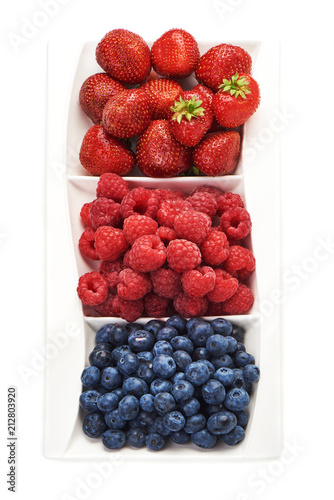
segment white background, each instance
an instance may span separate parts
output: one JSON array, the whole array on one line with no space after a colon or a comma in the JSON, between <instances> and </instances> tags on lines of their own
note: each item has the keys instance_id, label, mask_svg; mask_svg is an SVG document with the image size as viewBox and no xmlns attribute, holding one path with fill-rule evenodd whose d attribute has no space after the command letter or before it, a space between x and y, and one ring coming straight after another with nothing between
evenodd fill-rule
<instances>
[{"instance_id":1,"label":"white background","mask_svg":"<svg viewBox=\"0 0 334 500\"><path fill-rule=\"evenodd\" d=\"M18 0L1 4L1 154L0 158L1 180L0 256L1 260L1 381L0 404L1 411L0 470L1 498L11 498L7 488L6 396L8 384L18 386L18 438L17 498L64 500L72 498L102 499L106 497L131 498L208 498L245 500L263 498L273 500L295 496L303 498L326 497L332 483L332 468L330 461L333 443L332 405L333 301L334 240L332 188L334 178L331 147L333 143L333 48L332 25L328 1L254 0L188 1L172 0L162 3L155 1L57 0L52 15L40 16L43 0ZM46 459L43 455L43 411L44 371L40 369L24 384L18 370L19 365L29 366L36 353L43 353L44 329L44 184L46 71L47 65L46 53L48 40L56 38L73 38L98 40L112 28L127 28L152 41L172 27L182 27L199 39L279 39L281 44L281 107L288 117L281 133L282 203L282 250L285 281L284 300L284 456L279 460L266 462L222 463L171 463L160 461L158 454L151 464L113 464L113 468L96 471L96 464L88 462L65 462ZM27 26L31 22L41 25L27 36ZM259 179L259 189L271 189ZM18 39L24 32L26 39Z\"/></svg>"}]
</instances>

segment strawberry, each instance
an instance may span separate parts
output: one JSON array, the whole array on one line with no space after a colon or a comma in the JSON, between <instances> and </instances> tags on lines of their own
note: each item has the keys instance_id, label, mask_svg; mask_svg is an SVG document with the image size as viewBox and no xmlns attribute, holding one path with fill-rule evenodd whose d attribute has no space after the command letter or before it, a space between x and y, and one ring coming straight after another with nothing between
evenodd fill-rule
<instances>
[{"instance_id":1,"label":"strawberry","mask_svg":"<svg viewBox=\"0 0 334 500\"><path fill-rule=\"evenodd\" d=\"M226 132L215 132L206 134L204 137L194 149L193 156L194 165L205 174L211 176L226 175L232 173L236 166L239 157L240 149L240 136L238 132L234 131L228 131Z\"/></svg>"},{"instance_id":2,"label":"strawberry","mask_svg":"<svg viewBox=\"0 0 334 500\"><path fill-rule=\"evenodd\" d=\"M182 29L171 29L165 33L153 43L151 50L151 58L153 69L160 75L173 78L183 78L191 74L196 68L200 55L198 45L194 37L189 33Z\"/></svg>"},{"instance_id":3,"label":"strawberry","mask_svg":"<svg viewBox=\"0 0 334 500\"><path fill-rule=\"evenodd\" d=\"M114 29L106 34L98 44L96 48L96 58L97 62L108 75L115 79L127 84L135 84L142 83L150 73L151 66L150 55L150 50L147 44L140 35L124 29Z\"/></svg>"},{"instance_id":4,"label":"strawberry","mask_svg":"<svg viewBox=\"0 0 334 500\"><path fill-rule=\"evenodd\" d=\"M212 107L212 101L214 94L214 92L206 86L202 84L198 84L192 88L193 91L199 91L205 94L209 100ZM211 126L208 132L212 132L220 130L222 130L222 126L220 124L217 120L214 114L213 113L213 118Z\"/></svg>"},{"instance_id":5,"label":"strawberry","mask_svg":"<svg viewBox=\"0 0 334 500\"><path fill-rule=\"evenodd\" d=\"M183 90L179 83L172 79L162 78L154 78L144 83L140 88L148 94L152 113L152 120L163 119L167 119L168 117L169 111L174 101Z\"/></svg>"},{"instance_id":6,"label":"strawberry","mask_svg":"<svg viewBox=\"0 0 334 500\"><path fill-rule=\"evenodd\" d=\"M192 163L192 150L179 142L174 136L171 131L170 123L166 120L154 120L148 127L139 137L137 142L136 157L137 164L142 173L147 176L163 178L168 177L173 177L189 169Z\"/></svg>"},{"instance_id":7,"label":"strawberry","mask_svg":"<svg viewBox=\"0 0 334 500\"><path fill-rule=\"evenodd\" d=\"M175 137L183 144L190 147L194 146L199 142L210 127L212 123L213 115L210 101L205 94L199 91L189 90L181 93L178 99L171 108L169 120L171 125L171 130Z\"/></svg>"},{"instance_id":8,"label":"strawberry","mask_svg":"<svg viewBox=\"0 0 334 500\"><path fill-rule=\"evenodd\" d=\"M197 80L205 85L215 92L219 90L219 85L223 84L223 79L230 79L236 72L243 73L250 73L251 71L252 62L251 57L243 48L228 44L221 44L211 48L204 54L200 57L195 74Z\"/></svg>"},{"instance_id":9,"label":"strawberry","mask_svg":"<svg viewBox=\"0 0 334 500\"><path fill-rule=\"evenodd\" d=\"M98 73L88 77L82 85L79 94L79 103L82 109L88 117L92 120L94 124L101 123L102 119L102 111L108 99L125 89L124 85L110 77L105 73Z\"/></svg>"},{"instance_id":10,"label":"strawberry","mask_svg":"<svg viewBox=\"0 0 334 500\"><path fill-rule=\"evenodd\" d=\"M115 173L121 176L129 174L135 165L135 158L134 153L125 146L123 142L107 133L100 124L96 124L87 131L83 139L80 150L79 157L81 163L86 170L91 174L95 176L99 176L104 173L109 172Z\"/></svg>"},{"instance_id":11,"label":"strawberry","mask_svg":"<svg viewBox=\"0 0 334 500\"><path fill-rule=\"evenodd\" d=\"M149 98L147 94L140 89L127 89L122 92L117 94L109 99L104 108L102 118L102 124L105 130L112 135L119 138L130 138L142 132L149 124L151 120L151 114L149 104Z\"/></svg>"},{"instance_id":12,"label":"strawberry","mask_svg":"<svg viewBox=\"0 0 334 500\"><path fill-rule=\"evenodd\" d=\"M219 123L224 127L233 128L243 124L251 117L259 106L260 98L260 93L258 84L249 74L240 74L236 73L229 80L225 78L220 86L219 91L213 96L212 107L215 115Z\"/></svg>"}]
</instances>

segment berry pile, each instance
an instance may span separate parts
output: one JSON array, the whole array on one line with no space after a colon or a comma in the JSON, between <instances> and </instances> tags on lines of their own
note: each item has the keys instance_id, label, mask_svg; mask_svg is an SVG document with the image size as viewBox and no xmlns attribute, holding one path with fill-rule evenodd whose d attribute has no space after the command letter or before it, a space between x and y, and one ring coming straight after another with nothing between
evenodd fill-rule
<instances>
[{"instance_id":1,"label":"berry pile","mask_svg":"<svg viewBox=\"0 0 334 500\"><path fill-rule=\"evenodd\" d=\"M227 192L208 186L200 186L187 195L178 191L137 187L130 189L128 182L117 174L107 173L101 175L97 182L96 199L82 207L80 215L85 228L79 240L79 248L83 256L91 261L100 261L99 270L86 273L80 277L77 289L78 295L86 309L86 315L113 316L132 322L143 316L159 318L177 313L187 318L199 316L216 316L248 313L253 304L254 296L248 285L249 278L255 267L255 256L246 246L246 238L250 233L252 225L250 216L238 194Z\"/></svg>"},{"instance_id":2,"label":"berry pile","mask_svg":"<svg viewBox=\"0 0 334 500\"><path fill-rule=\"evenodd\" d=\"M85 414L83 424L83 432L91 438L101 438L104 446L109 449L120 449L126 444L135 448L146 447L150 450L161 450L169 438L176 444L194 443L198 447L206 449L214 447L219 442L234 446L243 440L248 419L247 409L253 385L259 380L260 372L252 355L247 352L243 343L244 331L240 326L235 326L225 319L217 318L210 322L198 317L187 320L175 314L166 321L150 320L144 325L133 323L104 325L96 334L96 344L89 356L90 365L83 370L81 377L83 391L80 396L80 405Z\"/></svg>"},{"instance_id":3,"label":"berry pile","mask_svg":"<svg viewBox=\"0 0 334 500\"><path fill-rule=\"evenodd\" d=\"M128 175L137 166L144 175L152 177L173 177L186 172L194 172L193 165L203 174L211 176L231 174L235 169L239 158L241 137L238 128L250 118L259 106L260 96L258 84L251 75L252 61L250 56L243 48L229 44L222 43L209 49L205 54L200 55L198 44L194 37L184 29L170 29L155 41L150 49L145 40L137 34L125 29L114 29L106 34L96 47L96 61L103 71L89 76L82 84L79 95L79 103L83 111L93 123L83 138L79 156L82 166L91 174L97 176L107 172ZM194 74L198 84L186 91L182 79Z\"/></svg>"}]
</instances>

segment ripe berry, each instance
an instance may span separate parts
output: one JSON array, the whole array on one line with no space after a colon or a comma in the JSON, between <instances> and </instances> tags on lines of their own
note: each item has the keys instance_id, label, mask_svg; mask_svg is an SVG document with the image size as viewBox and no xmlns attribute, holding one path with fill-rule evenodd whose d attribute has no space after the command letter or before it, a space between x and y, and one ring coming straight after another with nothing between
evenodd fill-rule
<instances>
[{"instance_id":1,"label":"ripe berry","mask_svg":"<svg viewBox=\"0 0 334 500\"><path fill-rule=\"evenodd\" d=\"M168 244L167 251L167 260L170 267L179 273L184 271L193 269L198 266L201 262L201 254L198 246L194 243L185 239L175 239Z\"/></svg>"},{"instance_id":2,"label":"ripe berry","mask_svg":"<svg viewBox=\"0 0 334 500\"><path fill-rule=\"evenodd\" d=\"M135 270L141 272L148 272L153 271L161 267L165 263L167 251L164 245L158 236L150 234L139 237L136 239L130 251L129 260L131 267Z\"/></svg>"},{"instance_id":3,"label":"ripe berry","mask_svg":"<svg viewBox=\"0 0 334 500\"><path fill-rule=\"evenodd\" d=\"M94 271L83 274L79 279L77 290L78 295L83 304L90 305L94 306L102 303L107 299L108 291L108 283L106 279L97 272Z\"/></svg>"}]
</instances>

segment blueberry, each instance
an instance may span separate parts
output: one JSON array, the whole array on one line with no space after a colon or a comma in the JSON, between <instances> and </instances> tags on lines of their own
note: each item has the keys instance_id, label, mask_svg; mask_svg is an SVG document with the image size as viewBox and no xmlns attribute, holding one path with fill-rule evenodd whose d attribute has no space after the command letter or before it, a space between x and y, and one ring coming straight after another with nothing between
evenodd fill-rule
<instances>
[{"instance_id":1,"label":"blueberry","mask_svg":"<svg viewBox=\"0 0 334 500\"><path fill-rule=\"evenodd\" d=\"M204 413L207 418L211 417L212 415L221 411L226 410L222 402L221 404L217 404L213 405L207 404L204 409Z\"/></svg>"},{"instance_id":2,"label":"blueberry","mask_svg":"<svg viewBox=\"0 0 334 500\"><path fill-rule=\"evenodd\" d=\"M92 412L87 415L84 419L83 424L83 431L88 437L95 438L100 437L107 428L107 425L102 414L97 412Z\"/></svg>"},{"instance_id":3,"label":"blueberry","mask_svg":"<svg viewBox=\"0 0 334 500\"><path fill-rule=\"evenodd\" d=\"M209 322L206 321L200 318L195 318L197 319L196 323L195 321L190 324L190 319L187 325L189 339L193 342L194 346L199 347L205 347L207 339L211 336L214 332Z\"/></svg>"},{"instance_id":4,"label":"blueberry","mask_svg":"<svg viewBox=\"0 0 334 500\"><path fill-rule=\"evenodd\" d=\"M177 329L173 327L169 326L167 326L163 328L157 333L156 339L157 341L164 340L170 342L171 342L172 338L173 338L179 335L179 333Z\"/></svg>"},{"instance_id":5,"label":"blueberry","mask_svg":"<svg viewBox=\"0 0 334 500\"><path fill-rule=\"evenodd\" d=\"M193 443L197 446L201 448L207 449L211 448L215 446L217 442L217 436L211 433L206 429L203 429L191 435L191 439Z\"/></svg>"},{"instance_id":6,"label":"blueberry","mask_svg":"<svg viewBox=\"0 0 334 500\"><path fill-rule=\"evenodd\" d=\"M233 328L231 322L223 318L216 318L210 322L215 334L219 334L225 336L231 335Z\"/></svg>"},{"instance_id":7,"label":"blueberry","mask_svg":"<svg viewBox=\"0 0 334 500\"><path fill-rule=\"evenodd\" d=\"M206 348L207 347L196 347L192 355L194 361L199 360L208 360L212 357L211 356L209 352Z\"/></svg>"},{"instance_id":8,"label":"blueberry","mask_svg":"<svg viewBox=\"0 0 334 500\"><path fill-rule=\"evenodd\" d=\"M99 368L104 368L112 365L112 356L111 352L104 350L93 350L89 355L89 361L90 365L95 366Z\"/></svg>"},{"instance_id":9,"label":"blueberry","mask_svg":"<svg viewBox=\"0 0 334 500\"><path fill-rule=\"evenodd\" d=\"M189 400L180 403L179 406L180 411L184 414L185 417L190 417L196 414L200 409L200 405L201 407L199 400L195 398L190 398Z\"/></svg>"},{"instance_id":10,"label":"blueberry","mask_svg":"<svg viewBox=\"0 0 334 500\"><path fill-rule=\"evenodd\" d=\"M117 388L112 390L111 392L116 395L119 399L120 400L126 395L124 391L121 387L119 387Z\"/></svg>"},{"instance_id":11,"label":"blueberry","mask_svg":"<svg viewBox=\"0 0 334 500\"><path fill-rule=\"evenodd\" d=\"M188 400L192 398L194 393L194 387L190 381L186 380L182 380L172 385L171 392L174 398L178 403L187 401Z\"/></svg>"},{"instance_id":12,"label":"blueberry","mask_svg":"<svg viewBox=\"0 0 334 500\"><path fill-rule=\"evenodd\" d=\"M125 375L130 375L136 371L138 369L139 363L137 356L133 353L131 352L127 352L119 359L117 363L117 367L122 374Z\"/></svg>"},{"instance_id":13,"label":"blueberry","mask_svg":"<svg viewBox=\"0 0 334 500\"><path fill-rule=\"evenodd\" d=\"M157 432L163 436L165 436L165 437L169 436L172 432L169 428L167 428L164 422L164 416L162 415L163 416L159 416L155 419L154 424L152 427L154 429L153 432Z\"/></svg>"},{"instance_id":14,"label":"blueberry","mask_svg":"<svg viewBox=\"0 0 334 500\"><path fill-rule=\"evenodd\" d=\"M224 367L233 368L234 366L233 360L229 354L227 354L217 357L213 357L211 360L212 363L216 369L216 370L221 367Z\"/></svg>"},{"instance_id":15,"label":"blueberry","mask_svg":"<svg viewBox=\"0 0 334 500\"><path fill-rule=\"evenodd\" d=\"M182 371L184 371L187 366L192 362L192 359L190 355L186 352L182 350L176 350L172 355L177 367L177 370Z\"/></svg>"},{"instance_id":16,"label":"blueberry","mask_svg":"<svg viewBox=\"0 0 334 500\"><path fill-rule=\"evenodd\" d=\"M226 336L225 338L228 342L227 354L228 353L234 353L237 347L238 342L237 341L236 339L231 336Z\"/></svg>"},{"instance_id":17,"label":"blueberry","mask_svg":"<svg viewBox=\"0 0 334 500\"><path fill-rule=\"evenodd\" d=\"M253 355L251 354L249 354L249 364L255 364L255 359Z\"/></svg>"},{"instance_id":18,"label":"blueberry","mask_svg":"<svg viewBox=\"0 0 334 500\"><path fill-rule=\"evenodd\" d=\"M154 380L156 376L153 370L150 365L151 364L146 363L145 364L141 364L138 368L138 370L133 374L137 377L144 380L145 382L149 384Z\"/></svg>"},{"instance_id":19,"label":"blueberry","mask_svg":"<svg viewBox=\"0 0 334 500\"><path fill-rule=\"evenodd\" d=\"M155 335L156 336L159 331L165 326L165 322L162 320L161 320L154 319L149 321L144 325L143 329L149 331Z\"/></svg>"},{"instance_id":20,"label":"blueberry","mask_svg":"<svg viewBox=\"0 0 334 500\"><path fill-rule=\"evenodd\" d=\"M236 348L235 353L238 351L243 351L245 352L246 350L245 345L243 343L239 342L237 342L237 344Z\"/></svg>"},{"instance_id":21,"label":"blueberry","mask_svg":"<svg viewBox=\"0 0 334 500\"><path fill-rule=\"evenodd\" d=\"M159 377L167 379L171 377L175 374L176 370L176 364L174 360L171 356L164 354L160 354L154 358L153 361L152 367L154 372Z\"/></svg>"},{"instance_id":22,"label":"blueberry","mask_svg":"<svg viewBox=\"0 0 334 500\"><path fill-rule=\"evenodd\" d=\"M100 382L100 378L101 374L99 368L95 366L87 366L83 371L81 375L81 380L82 384L86 387L94 387L98 386Z\"/></svg>"},{"instance_id":23,"label":"blueberry","mask_svg":"<svg viewBox=\"0 0 334 500\"><path fill-rule=\"evenodd\" d=\"M171 379L171 380L173 384L177 383L182 380L186 380L185 373L183 372L176 372Z\"/></svg>"},{"instance_id":24,"label":"blueberry","mask_svg":"<svg viewBox=\"0 0 334 500\"><path fill-rule=\"evenodd\" d=\"M147 435L146 440L146 444L147 448L154 451L158 451L160 450L164 447L165 443L165 439L158 433L154 432Z\"/></svg>"},{"instance_id":25,"label":"blueberry","mask_svg":"<svg viewBox=\"0 0 334 500\"><path fill-rule=\"evenodd\" d=\"M207 427L210 432L216 435L220 435L229 433L237 424L237 418L232 412L228 411L220 411L210 416L207 423Z\"/></svg>"},{"instance_id":26,"label":"blueberry","mask_svg":"<svg viewBox=\"0 0 334 500\"><path fill-rule=\"evenodd\" d=\"M127 331L128 335L133 332L139 330L140 330L144 327L138 323L133 322L129 322L125 324L125 327Z\"/></svg>"},{"instance_id":27,"label":"blueberry","mask_svg":"<svg viewBox=\"0 0 334 500\"><path fill-rule=\"evenodd\" d=\"M238 411L234 412L235 415L237 419L237 425L238 425L244 428L247 426L249 415L246 410L240 410L242 411Z\"/></svg>"},{"instance_id":28,"label":"blueberry","mask_svg":"<svg viewBox=\"0 0 334 500\"><path fill-rule=\"evenodd\" d=\"M233 383L231 384L231 388L241 388L247 391L248 392L250 392L251 388L251 384L244 379L244 370L240 368L237 368L233 370L233 371L235 375L235 379Z\"/></svg>"},{"instance_id":29,"label":"blueberry","mask_svg":"<svg viewBox=\"0 0 334 500\"><path fill-rule=\"evenodd\" d=\"M139 401L141 409L147 412L153 412L155 408L154 403L154 396L151 394L145 394L141 396Z\"/></svg>"},{"instance_id":30,"label":"blueberry","mask_svg":"<svg viewBox=\"0 0 334 500\"><path fill-rule=\"evenodd\" d=\"M155 336L152 332L145 330L138 330L131 333L128 338L128 344L131 350L136 353L144 351L148 351L152 349L154 345L155 341Z\"/></svg>"},{"instance_id":31,"label":"blueberry","mask_svg":"<svg viewBox=\"0 0 334 500\"><path fill-rule=\"evenodd\" d=\"M242 368L249 364L250 358L248 353L243 351L237 351L234 356L234 362L236 366L237 367Z\"/></svg>"},{"instance_id":32,"label":"blueberry","mask_svg":"<svg viewBox=\"0 0 334 500\"><path fill-rule=\"evenodd\" d=\"M176 328L181 335L186 333L186 323L187 323L186 319L178 315L174 315L167 319L165 326L172 327Z\"/></svg>"},{"instance_id":33,"label":"blueberry","mask_svg":"<svg viewBox=\"0 0 334 500\"><path fill-rule=\"evenodd\" d=\"M240 388L234 388L229 391L228 392L224 401L225 407L233 411L239 411L243 410L248 407L249 401L249 395L244 389Z\"/></svg>"},{"instance_id":34,"label":"blueberry","mask_svg":"<svg viewBox=\"0 0 334 500\"><path fill-rule=\"evenodd\" d=\"M201 361L196 361L191 363L186 367L185 372L186 379L194 385L199 386L203 385L210 377L210 373L209 369L206 364Z\"/></svg>"},{"instance_id":35,"label":"blueberry","mask_svg":"<svg viewBox=\"0 0 334 500\"><path fill-rule=\"evenodd\" d=\"M245 381L250 383L254 383L258 381L260 377L260 372L259 368L255 365L251 364L244 366L243 375L243 377Z\"/></svg>"},{"instance_id":36,"label":"blueberry","mask_svg":"<svg viewBox=\"0 0 334 500\"><path fill-rule=\"evenodd\" d=\"M199 360L202 362L208 367L210 374L210 378L213 378L214 375L216 370L214 366L210 361L206 359Z\"/></svg>"},{"instance_id":37,"label":"blueberry","mask_svg":"<svg viewBox=\"0 0 334 500\"><path fill-rule=\"evenodd\" d=\"M104 342L96 344L94 348L93 347L93 351L97 351L104 350L110 352L112 352L113 348L114 348L110 342Z\"/></svg>"},{"instance_id":38,"label":"blueberry","mask_svg":"<svg viewBox=\"0 0 334 500\"><path fill-rule=\"evenodd\" d=\"M112 324L108 324L103 326L96 332L95 339L96 343L107 343L110 341L109 337L109 333L111 329L114 325Z\"/></svg>"},{"instance_id":39,"label":"blueberry","mask_svg":"<svg viewBox=\"0 0 334 500\"><path fill-rule=\"evenodd\" d=\"M225 398L226 392L224 387L218 380L214 379L209 379L202 387L202 396L204 401L208 404L219 404L223 402Z\"/></svg>"},{"instance_id":40,"label":"blueberry","mask_svg":"<svg viewBox=\"0 0 334 500\"><path fill-rule=\"evenodd\" d=\"M186 337L182 336L177 336L172 338L170 342L174 351L181 350L182 350L188 353L188 354L192 354L194 350L194 346L190 339Z\"/></svg>"},{"instance_id":41,"label":"blueberry","mask_svg":"<svg viewBox=\"0 0 334 500\"><path fill-rule=\"evenodd\" d=\"M180 431L173 432L170 436L173 442L177 443L178 444L185 444L189 442L190 440L190 435L186 433L182 428Z\"/></svg>"},{"instance_id":42,"label":"blueberry","mask_svg":"<svg viewBox=\"0 0 334 500\"><path fill-rule=\"evenodd\" d=\"M129 444L135 448L141 448L146 445L146 441L147 433L143 430L140 428L133 428L128 431L126 435L126 439Z\"/></svg>"},{"instance_id":43,"label":"blueberry","mask_svg":"<svg viewBox=\"0 0 334 500\"><path fill-rule=\"evenodd\" d=\"M101 375L101 385L110 391L118 387L122 384L122 376L117 367L107 367L102 370Z\"/></svg>"},{"instance_id":44,"label":"blueberry","mask_svg":"<svg viewBox=\"0 0 334 500\"><path fill-rule=\"evenodd\" d=\"M214 356L220 356L226 354L229 346L229 342L228 342L227 338L222 335L218 334L214 334L207 339L206 344L206 348L211 355Z\"/></svg>"},{"instance_id":45,"label":"blueberry","mask_svg":"<svg viewBox=\"0 0 334 500\"><path fill-rule=\"evenodd\" d=\"M152 382L150 386L150 390L151 394L155 395L159 393L160 392L170 392L172 388L172 382L161 378L157 378Z\"/></svg>"},{"instance_id":46,"label":"blueberry","mask_svg":"<svg viewBox=\"0 0 334 500\"><path fill-rule=\"evenodd\" d=\"M138 399L144 394L148 393L149 389L147 383L142 379L135 377L130 377L126 379L125 379L122 387L126 395L132 395L138 398Z\"/></svg>"},{"instance_id":47,"label":"blueberry","mask_svg":"<svg viewBox=\"0 0 334 500\"><path fill-rule=\"evenodd\" d=\"M152 412L141 410L138 415L137 419L139 423L140 427L147 429L153 426L157 417L157 414L155 410Z\"/></svg>"},{"instance_id":48,"label":"blueberry","mask_svg":"<svg viewBox=\"0 0 334 500\"><path fill-rule=\"evenodd\" d=\"M96 390L92 389L85 391L80 395L79 399L79 403L81 407L84 411L94 411L98 409L97 404L98 399L101 395L101 393Z\"/></svg>"},{"instance_id":49,"label":"blueberry","mask_svg":"<svg viewBox=\"0 0 334 500\"><path fill-rule=\"evenodd\" d=\"M120 430L113 430L107 429L102 435L102 442L105 447L109 449L118 449L124 446L124 445L126 441L126 436L124 432Z\"/></svg>"},{"instance_id":50,"label":"blueberry","mask_svg":"<svg viewBox=\"0 0 334 500\"><path fill-rule=\"evenodd\" d=\"M172 345L168 342L164 340L162 340L155 343L152 352L154 357L160 354L164 354L171 355L173 354L173 350Z\"/></svg>"},{"instance_id":51,"label":"blueberry","mask_svg":"<svg viewBox=\"0 0 334 500\"><path fill-rule=\"evenodd\" d=\"M122 356L128 352L130 352L130 348L129 346L125 344L126 345L119 346L112 350L112 359L117 363Z\"/></svg>"},{"instance_id":52,"label":"blueberry","mask_svg":"<svg viewBox=\"0 0 334 500\"><path fill-rule=\"evenodd\" d=\"M240 426L238 425L234 427L234 429L230 432L222 436L223 442L228 445L233 446L237 444L243 440L245 436L245 432L244 429Z\"/></svg>"},{"instance_id":53,"label":"blueberry","mask_svg":"<svg viewBox=\"0 0 334 500\"><path fill-rule=\"evenodd\" d=\"M105 414L105 421L107 425L110 429L116 430L120 430L126 426L127 421L121 417L118 408L116 409L111 411Z\"/></svg>"},{"instance_id":54,"label":"blueberry","mask_svg":"<svg viewBox=\"0 0 334 500\"><path fill-rule=\"evenodd\" d=\"M206 419L203 414L198 413L194 415L187 418L186 423L183 429L186 433L191 434L192 434L201 430L205 428L206 426Z\"/></svg>"},{"instance_id":55,"label":"blueberry","mask_svg":"<svg viewBox=\"0 0 334 500\"><path fill-rule=\"evenodd\" d=\"M163 422L164 424L167 428L168 429L173 432L181 430L184 426L186 422L185 418L180 411L174 410L165 414L163 418Z\"/></svg>"},{"instance_id":56,"label":"blueberry","mask_svg":"<svg viewBox=\"0 0 334 500\"><path fill-rule=\"evenodd\" d=\"M175 409L176 405L174 397L169 393L167 392L159 392L154 398L154 406L157 411L161 414L164 414L174 409Z\"/></svg>"},{"instance_id":57,"label":"blueberry","mask_svg":"<svg viewBox=\"0 0 334 500\"><path fill-rule=\"evenodd\" d=\"M214 375L214 379L215 379L222 383L225 387L231 385L234 381L236 376L234 372L231 368L223 367L217 369Z\"/></svg>"},{"instance_id":58,"label":"blueberry","mask_svg":"<svg viewBox=\"0 0 334 500\"><path fill-rule=\"evenodd\" d=\"M234 337L237 341L238 342L242 343L244 342L245 332L244 328L240 327L242 326L233 325L232 332L230 335Z\"/></svg>"},{"instance_id":59,"label":"blueberry","mask_svg":"<svg viewBox=\"0 0 334 500\"><path fill-rule=\"evenodd\" d=\"M125 420L132 420L138 416L140 410L139 401L135 396L131 395L127 395L120 401L118 406L119 412L120 417L124 419Z\"/></svg>"},{"instance_id":60,"label":"blueberry","mask_svg":"<svg viewBox=\"0 0 334 500\"><path fill-rule=\"evenodd\" d=\"M153 362L153 355L151 351L144 351L137 353L137 358L139 362L139 366L140 365L144 363L148 363L149 364Z\"/></svg>"},{"instance_id":61,"label":"blueberry","mask_svg":"<svg viewBox=\"0 0 334 500\"><path fill-rule=\"evenodd\" d=\"M128 336L128 332L125 326L123 325L118 324L114 324L109 333L109 341L115 346L120 346L125 344L127 340Z\"/></svg>"},{"instance_id":62,"label":"blueberry","mask_svg":"<svg viewBox=\"0 0 334 500\"><path fill-rule=\"evenodd\" d=\"M117 395L111 392L107 392L99 397L97 401L97 408L101 411L105 413L114 410L118 405L120 399Z\"/></svg>"}]
</instances>

